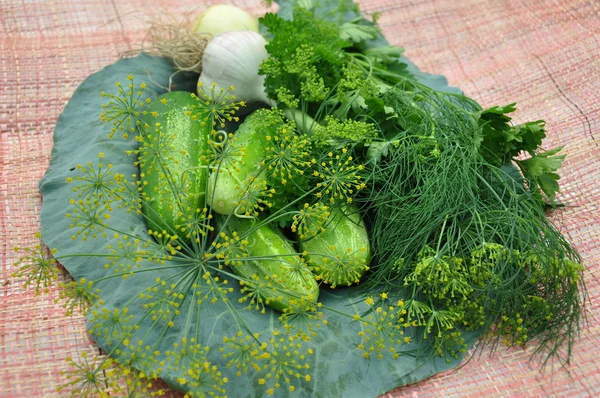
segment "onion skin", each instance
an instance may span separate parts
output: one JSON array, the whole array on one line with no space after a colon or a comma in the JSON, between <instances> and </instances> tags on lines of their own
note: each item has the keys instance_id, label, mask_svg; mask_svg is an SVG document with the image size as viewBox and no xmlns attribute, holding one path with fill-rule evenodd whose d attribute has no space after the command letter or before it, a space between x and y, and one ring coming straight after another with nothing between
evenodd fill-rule
<instances>
[{"instance_id":1,"label":"onion skin","mask_svg":"<svg viewBox=\"0 0 600 398\"><path fill-rule=\"evenodd\" d=\"M206 9L202 14L198 16L193 25L193 31L199 33L208 33L214 36L225 32L234 31L251 31L258 32L258 20L244 10L235 6L227 4L217 4Z\"/></svg>"}]
</instances>

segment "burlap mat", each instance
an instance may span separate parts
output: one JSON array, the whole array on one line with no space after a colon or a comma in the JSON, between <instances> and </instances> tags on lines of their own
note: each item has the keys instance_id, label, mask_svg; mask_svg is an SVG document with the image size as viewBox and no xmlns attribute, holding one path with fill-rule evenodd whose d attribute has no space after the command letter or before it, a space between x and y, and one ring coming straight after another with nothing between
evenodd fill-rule
<instances>
[{"instance_id":1,"label":"burlap mat","mask_svg":"<svg viewBox=\"0 0 600 398\"><path fill-rule=\"evenodd\" d=\"M518 101L517 122L545 118L549 132L546 146L565 145L568 156L562 172L562 198L571 205L553 218L580 251L587 267L586 281L589 292L588 319L567 370L552 365L542 373L526 351L499 349L492 358L488 348L459 370L451 371L390 393L388 397L415 396L600 396L600 316L596 305L600 294L600 183L600 147L600 60L600 4L589 0L483 0L455 1L363 0L361 6L365 13L382 12L381 25L388 40L407 49L406 55L426 71L445 74L450 81L485 106ZM35 246L41 201L37 185L49 162L56 119L76 87L86 76L115 61L121 52L139 47L146 31L145 14L166 11L178 15L211 4L196 0L167 5L166 1L151 0L123 2L109 1L58 1L32 2L1 0L0 11L0 260L0 397L43 397L60 396L55 387L65 381L60 372L69 368L64 358L86 351L98 351L86 336L84 320L79 315L66 319L55 287L37 297L23 286L23 281L11 276L18 253L12 248ZM258 0L238 0L235 4L257 14L264 10Z\"/></svg>"}]
</instances>

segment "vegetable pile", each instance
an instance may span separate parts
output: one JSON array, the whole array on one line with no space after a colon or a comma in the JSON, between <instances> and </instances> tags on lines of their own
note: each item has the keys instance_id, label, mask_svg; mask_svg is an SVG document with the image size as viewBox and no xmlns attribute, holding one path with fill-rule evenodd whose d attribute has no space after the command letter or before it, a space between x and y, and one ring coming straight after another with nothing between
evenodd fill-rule
<instances>
[{"instance_id":1,"label":"vegetable pile","mask_svg":"<svg viewBox=\"0 0 600 398\"><path fill-rule=\"evenodd\" d=\"M159 72L163 61L140 57L155 67L153 81L180 80L177 90L166 92L135 82L143 73L130 74L126 85L117 84L117 94L105 93L101 119L108 127L109 148L95 162L77 166L67 178L68 217L76 250L54 253L76 278L66 289L70 309L78 307L88 315L89 331L110 356L100 361L71 362L85 374L72 377L66 386L83 395L99 393L102 385L131 394L152 391L152 380L160 377L192 396L293 395L309 396L376 395L458 363L477 335L485 342L519 346L533 345L542 358L568 359L579 327L584 298L581 260L571 245L545 217L547 210L557 207L558 170L565 157L559 149L541 150L546 133L543 120L516 125L510 123L515 104L485 108L456 90L439 86L402 57L402 49L386 44L375 22L362 18L355 5L344 1L335 4L281 3L279 14L269 13L258 19L260 30L217 31L201 53L201 74ZM203 24L222 26L204 15L194 28L202 34ZM42 191L56 189L50 172L42 183ZM365 377L392 377L369 388ZM102 262L102 268L88 268L80 259ZM253 26L239 9L244 26Z\"/></svg>"}]
</instances>

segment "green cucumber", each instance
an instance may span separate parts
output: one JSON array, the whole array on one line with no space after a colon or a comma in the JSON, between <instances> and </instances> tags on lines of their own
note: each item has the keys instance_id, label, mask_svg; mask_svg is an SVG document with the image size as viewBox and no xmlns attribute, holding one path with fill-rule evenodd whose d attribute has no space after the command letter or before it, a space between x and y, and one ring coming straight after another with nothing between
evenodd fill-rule
<instances>
[{"instance_id":1,"label":"green cucumber","mask_svg":"<svg viewBox=\"0 0 600 398\"><path fill-rule=\"evenodd\" d=\"M205 206L205 195L207 176L207 152L211 127L209 123L203 124L199 121L193 120L189 113L198 102L189 92L174 91L163 94L150 103L142 120L147 126L141 135L143 139L139 150L139 164L143 203L143 211L147 218L148 227L159 232L164 230L172 236L182 232L182 225L199 210Z\"/></svg>"},{"instance_id":2,"label":"green cucumber","mask_svg":"<svg viewBox=\"0 0 600 398\"><path fill-rule=\"evenodd\" d=\"M226 230L231 233L235 231L247 242L245 249L247 257L231 265L232 272L243 278L245 288L251 291L259 293L263 303L281 312L292 311L316 305L319 294L319 287L312 273L291 244L279 231L272 228L266 224L256 228L254 220L243 219L229 217L226 226Z\"/></svg>"},{"instance_id":3,"label":"green cucumber","mask_svg":"<svg viewBox=\"0 0 600 398\"><path fill-rule=\"evenodd\" d=\"M262 167L261 163L265 160L267 149L271 144L268 137L275 134L277 130L283 123L281 115L265 110L257 110L246 118L233 136L226 144L234 146L233 152L237 155L227 160L222 160L214 166L209 178L207 193L209 205L215 212L226 215L233 214L240 203L249 184L254 177L259 177Z\"/></svg>"},{"instance_id":4,"label":"green cucumber","mask_svg":"<svg viewBox=\"0 0 600 398\"><path fill-rule=\"evenodd\" d=\"M301 242L301 250L305 252L309 267L314 274L316 279L334 288L338 286L349 286L358 282L369 268L370 254L370 248L367 231L357 207L351 206L344 211L338 211L326 226L324 231L311 238Z\"/></svg>"}]
</instances>

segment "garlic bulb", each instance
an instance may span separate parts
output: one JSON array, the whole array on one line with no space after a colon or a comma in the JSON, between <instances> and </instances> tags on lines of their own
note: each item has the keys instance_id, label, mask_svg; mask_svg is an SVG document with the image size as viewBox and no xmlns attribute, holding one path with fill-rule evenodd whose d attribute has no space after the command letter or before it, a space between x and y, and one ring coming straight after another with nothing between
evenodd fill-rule
<instances>
[{"instance_id":1,"label":"garlic bulb","mask_svg":"<svg viewBox=\"0 0 600 398\"><path fill-rule=\"evenodd\" d=\"M214 37L205 48L202 60L202 71L198 82L206 89L215 84L215 92L218 93L222 89L226 91L232 86L234 86L235 101L258 102L269 104L275 103L266 96L264 86L265 76L258 74L261 63L269 57L265 47L266 41L260 34L250 31L235 31L220 34Z\"/></svg>"},{"instance_id":2,"label":"garlic bulb","mask_svg":"<svg viewBox=\"0 0 600 398\"><path fill-rule=\"evenodd\" d=\"M214 36L224 32L233 31L246 31L246 30L258 32L258 23L256 19L241 8L227 4L217 4L208 8L195 20L194 27L194 32L205 33L209 33Z\"/></svg>"}]
</instances>

